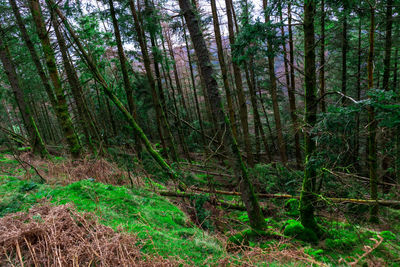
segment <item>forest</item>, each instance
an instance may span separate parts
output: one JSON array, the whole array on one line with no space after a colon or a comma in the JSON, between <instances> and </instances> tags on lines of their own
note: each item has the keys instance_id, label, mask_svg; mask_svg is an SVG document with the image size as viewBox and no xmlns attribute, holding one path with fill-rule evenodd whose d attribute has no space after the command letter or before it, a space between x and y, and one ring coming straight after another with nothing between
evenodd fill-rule
<instances>
[{"instance_id":1,"label":"forest","mask_svg":"<svg viewBox=\"0 0 400 267\"><path fill-rule=\"evenodd\" d=\"M0 266L400 266L400 0L6 0L0 0Z\"/></svg>"}]
</instances>

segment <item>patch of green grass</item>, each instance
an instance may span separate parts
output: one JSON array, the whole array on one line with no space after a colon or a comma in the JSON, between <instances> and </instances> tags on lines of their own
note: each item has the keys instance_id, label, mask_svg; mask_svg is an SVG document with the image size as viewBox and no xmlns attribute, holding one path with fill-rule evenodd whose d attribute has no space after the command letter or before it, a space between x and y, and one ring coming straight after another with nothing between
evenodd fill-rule
<instances>
[{"instance_id":1,"label":"patch of green grass","mask_svg":"<svg viewBox=\"0 0 400 267\"><path fill-rule=\"evenodd\" d=\"M73 183L67 186L61 186L51 187L11 177L1 176L0 181L0 196L2 200L0 206L0 216L10 213L28 209L40 199L44 197L57 204L74 203L78 210L93 212L100 218L100 222L111 227L116 230L121 230L137 234L142 241L143 253L157 253L163 256L174 256L193 261L195 265L200 265L211 255L213 260L217 260L223 253L223 248L217 240L198 228L191 225L184 213L165 198L143 189L130 190L124 187L120 187L98 183L86 180Z\"/></svg>"}]
</instances>

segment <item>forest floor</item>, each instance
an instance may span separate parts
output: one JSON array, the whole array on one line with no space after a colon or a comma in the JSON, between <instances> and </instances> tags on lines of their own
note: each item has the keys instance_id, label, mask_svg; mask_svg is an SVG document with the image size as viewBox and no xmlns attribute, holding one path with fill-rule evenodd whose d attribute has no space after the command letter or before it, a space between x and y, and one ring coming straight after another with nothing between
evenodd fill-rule
<instances>
[{"instance_id":1,"label":"forest floor","mask_svg":"<svg viewBox=\"0 0 400 267\"><path fill-rule=\"evenodd\" d=\"M236 196L221 196L218 201L208 194L194 194L186 198L162 196L156 192L168 192L175 191L173 186L155 182L143 174L132 175L103 159L85 159L73 162L62 157L53 157L49 160L43 160L32 157L29 153L22 153L19 157L4 151L0 156L0 266L7 266L133 266L176 266L180 265L265 266L400 266L400 210L385 208L380 209L383 223L375 226L364 223L355 223L345 216L339 215L320 214L318 221L326 231L326 239L319 241L301 231L302 225L298 222L297 200L271 200L263 205L268 227L268 235L257 236L247 228L248 218L246 212L240 209L240 203ZM232 204L230 210L217 204L222 200ZM192 175L193 179L202 180L204 175Z\"/></svg>"}]
</instances>

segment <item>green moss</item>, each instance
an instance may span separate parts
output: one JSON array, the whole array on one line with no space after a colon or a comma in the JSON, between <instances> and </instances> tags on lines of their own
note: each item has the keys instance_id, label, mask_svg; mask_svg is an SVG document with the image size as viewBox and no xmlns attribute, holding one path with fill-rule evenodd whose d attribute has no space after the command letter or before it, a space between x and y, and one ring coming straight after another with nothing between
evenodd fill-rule
<instances>
[{"instance_id":1,"label":"green moss","mask_svg":"<svg viewBox=\"0 0 400 267\"><path fill-rule=\"evenodd\" d=\"M124 187L120 187L98 183L86 180L74 183L64 187L62 186L51 187L10 177L3 176L0 180L0 199L2 199L0 207L0 216L10 213L28 209L40 199L44 197L49 199L56 204L74 203L78 210L93 212L100 218L101 223L109 226L116 230L121 230L137 234L143 243L143 253L156 253L163 256L176 256L189 259L199 265L212 254L215 260L224 253L222 247L218 240L197 228L190 225L187 216L177 207L171 203L165 198L148 191L140 189L130 190Z\"/></svg>"},{"instance_id":2,"label":"green moss","mask_svg":"<svg viewBox=\"0 0 400 267\"><path fill-rule=\"evenodd\" d=\"M317 234L310 229L304 227L299 221L293 220L291 219L286 222L284 226L284 232L283 232L285 236L293 237L302 241L314 243L318 241L318 237Z\"/></svg>"},{"instance_id":3,"label":"green moss","mask_svg":"<svg viewBox=\"0 0 400 267\"><path fill-rule=\"evenodd\" d=\"M297 199L288 199L285 203L284 205L286 212L287 215L291 217L296 217L300 215L299 208L299 200Z\"/></svg>"},{"instance_id":4,"label":"green moss","mask_svg":"<svg viewBox=\"0 0 400 267\"><path fill-rule=\"evenodd\" d=\"M395 234L390 231L382 231L381 233L380 231L380 236L384 238L384 240L396 240L397 238Z\"/></svg>"},{"instance_id":5,"label":"green moss","mask_svg":"<svg viewBox=\"0 0 400 267\"><path fill-rule=\"evenodd\" d=\"M265 231L258 231L251 229L246 229L242 231L237 233L238 234L233 235L228 239L228 243L232 243L236 245L245 245L249 246L252 243L265 243L265 240L278 239L282 238L282 236L280 233L276 232L271 229L269 229Z\"/></svg>"}]
</instances>

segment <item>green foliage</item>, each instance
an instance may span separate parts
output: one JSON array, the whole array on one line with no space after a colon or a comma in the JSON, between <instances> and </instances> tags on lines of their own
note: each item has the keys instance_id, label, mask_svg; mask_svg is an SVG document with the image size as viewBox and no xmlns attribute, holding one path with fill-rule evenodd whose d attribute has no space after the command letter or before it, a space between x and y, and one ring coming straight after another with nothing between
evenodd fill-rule
<instances>
[{"instance_id":1,"label":"green foliage","mask_svg":"<svg viewBox=\"0 0 400 267\"><path fill-rule=\"evenodd\" d=\"M222 254L221 243L195 227L189 226L187 216L177 207L172 204L166 199L148 191L141 189L130 190L124 187L112 186L85 180L65 186L59 186L52 188L48 186L22 180L12 177L0 176L0 216L10 213L28 209L40 199L46 198L57 204L74 203L78 210L94 212L103 224L107 225L118 231L127 231L138 235L143 243L143 252L148 253L157 253L163 256L176 256L189 259L195 263L200 264L211 254L215 260Z\"/></svg>"},{"instance_id":2,"label":"green foliage","mask_svg":"<svg viewBox=\"0 0 400 267\"><path fill-rule=\"evenodd\" d=\"M284 224L284 232L283 232L285 236L293 237L300 240L307 242L314 243L318 241L318 238L316 233L310 229L306 228L298 221L291 219Z\"/></svg>"},{"instance_id":3,"label":"green foliage","mask_svg":"<svg viewBox=\"0 0 400 267\"><path fill-rule=\"evenodd\" d=\"M389 231L382 231L381 233L380 231L380 236L384 238L386 240L396 240L397 238L395 234L393 232Z\"/></svg>"},{"instance_id":4,"label":"green foliage","mask_svg":"<svg viewBox=\"0 0 400 267\"><path fill-rule=\"evenodd\" d=\"M254 177L254 184L263 191L270 193L283 193L296 194L300 188L300 184L302 175L302 172L298 171L293 171L288 169L280 164L257 164L254 168L249 170L250 174Z\"/></svg>"},{"instance_id":5,"label":"green foliage","mask_svg":"<svg viewBox=\"0 0 400 267\"><path fill-rule=\"evenodd\" d=\"M286 200L284 205L286 212L287 215L293 217L299 216L300 215L299 210L299 200L297 199L289 199L287 200Z\"/></svg>"},{"instance_id":6,"label":"green foliage","mask_svg":"<svg viewBox=\"0 0 400 267\"><path fill-rule=\"evenodd\" d=\"M211 214L211 212L205 208L204 204L210 200L210 198L208 195L200 194L199 195L195 195L190 197L190 200L195 209L195 214L198 225L204 229L212 231L214 230L214 226L210 218Z\"/></svg>"},{"instance_id":7,"label":"green foliage","mask_svg":"<svg viewBox=\"0 0 400 267\"><path fill-rule=\"evenodd\" d=\"M270 229L266 231L256 231L252 229L246 229L236 234L229 237L228 242L237 245L246 245L246 246L250 245L250 243L260 242L264 242L265 240L274 239L278 239L283 238L281 234Z\"/></svg>"}]
</instances>

